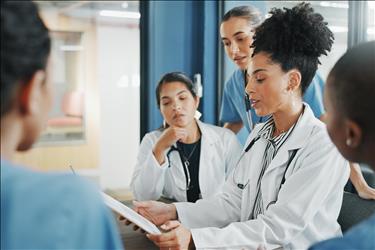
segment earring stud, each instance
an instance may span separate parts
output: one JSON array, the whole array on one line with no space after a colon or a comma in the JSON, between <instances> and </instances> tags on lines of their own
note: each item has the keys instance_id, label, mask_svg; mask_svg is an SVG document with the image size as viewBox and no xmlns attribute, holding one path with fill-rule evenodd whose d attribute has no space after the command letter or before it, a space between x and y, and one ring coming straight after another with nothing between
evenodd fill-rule
<instances>
[{"instance_id":1,"label":"earring stud","mask_svg":"<svg viewBox=\"0 0 375 250\"><path fill-rule=\"evenodd\" d=\"M351 146L352 145L352 141L349 137L347 140L346 138L346 144L347 146Z\"/></svg>"}]
</instances>

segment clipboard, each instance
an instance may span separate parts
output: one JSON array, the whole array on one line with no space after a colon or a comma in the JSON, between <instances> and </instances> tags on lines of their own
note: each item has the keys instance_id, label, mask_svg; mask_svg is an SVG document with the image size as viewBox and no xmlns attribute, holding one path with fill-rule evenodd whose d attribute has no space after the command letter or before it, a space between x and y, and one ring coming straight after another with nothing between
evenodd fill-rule
<instances>
[{"instance_id":1,"label":"clipboard","mask_svg":"<svg viewBox=\"0 0 375 250\"><path fill-rule=\"evenodd\" d=\"M106 205L114 211L121 215L148 233L153 234L161 234L161 232L157 227L157 226L144 217L125 205L108 195L102 192L102 196Z\"/></svg>"}]
</instances>

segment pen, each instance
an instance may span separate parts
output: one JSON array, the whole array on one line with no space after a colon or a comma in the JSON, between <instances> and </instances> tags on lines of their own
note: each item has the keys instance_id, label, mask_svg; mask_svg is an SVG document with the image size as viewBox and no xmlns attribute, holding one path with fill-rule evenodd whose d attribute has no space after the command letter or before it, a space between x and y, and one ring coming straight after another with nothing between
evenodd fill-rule
<instances>
[{"instance_id":1,"label":"pen","mask_svg":"<svg viewBox=\"0 0 375 250\"><path fill-rule=\"evenodd\" d=\"M69 165L69 167L72 171L75 176L76 174L76 173L71 165Z\"/></svg>"},{"instance_id":2,"label":"pen","mask_svg":"<svg viewBox=\"0 0 375 250\"><path fill-rule=\"evenodd\" d=\"M249 97L247 93L245 93L245 100L246 112L247 118L249 125L249 126L251 130L255 127L254 126L251 115L251 103Z\"/></svg>"}]
</instances>

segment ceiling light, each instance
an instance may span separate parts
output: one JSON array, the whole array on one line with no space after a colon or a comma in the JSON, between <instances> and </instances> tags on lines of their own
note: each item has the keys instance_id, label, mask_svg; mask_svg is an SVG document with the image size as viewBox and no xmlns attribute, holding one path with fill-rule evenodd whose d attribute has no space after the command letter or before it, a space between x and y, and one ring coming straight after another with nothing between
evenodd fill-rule
<instances>
[{"instance_id":1,"label":"ceiling light","mask_svg":"<svg viewBox=\"0 0 375 250\"><path fill-rule=\"evenodd\" d=\"M341 33L348 32L348 28L344 26L329 26L330 30L334 33Z\"/></svg>"},{"instance_id":2,"label":"ceiling light","mask_svg":"<svg viewBox=\"0 0 375 250\"><path fill-rule=\"evenodd\" d=\"M126 2L123 2L121 6L123 6L121 7L125 9L128 8L129 5L128 2L124 1Z\"/></svg>"},{"instance_id":3,"label":"ceiling light","mask_svg":"<svg viewBox=\"0 0 375 250\"><path fill-rule=\"evenodd\" d=\"M139 19L140 17L141 16L139 12L120 11L107 10L101 10L99 13L100 16L111 17L126 18Z\"/></svg>"},{"instance_id":4,"label":"ceiling light","mask_svg":"<svg viewBox=\"0 0 375 250\"><path fill-rule=\"evenodd\" d=\"M83 46L77 45L61 45L60 48L60 50L65 51L79 51L83 50Z\"/></svg>"},{"instance_id":5,"label":"ceiling light","mask_svg":"<svg viewBox=\"0 0 375 250\"><path fill-rule=\"evenodd\" d=\"M325 1L321 1L320 4L320 6L325 7L342 8L343 8L347 9L348 7L348 3L344 2L333 2Z\"/></svg>"}]
</instances>

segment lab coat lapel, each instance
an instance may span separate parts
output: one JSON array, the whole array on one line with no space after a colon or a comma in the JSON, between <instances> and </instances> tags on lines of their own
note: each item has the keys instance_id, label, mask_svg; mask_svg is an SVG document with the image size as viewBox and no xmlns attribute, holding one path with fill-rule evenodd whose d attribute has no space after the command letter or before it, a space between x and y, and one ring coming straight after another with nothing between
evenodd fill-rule
<instances>
[{"instance_id":1,"label":"lab coat lapel","mask_svg":"<svg viewBox=\"0 0 375 250\"><path fill-rule=\"evenodd\" d=\"M212 131L207 125L197 120L198 126L201 132L201 149L199 167L199 178L200 188L202 196L205 194L212 193L208 191L214 187L207 186L208 180L213 177L209 177L209 168L212 164L211 163L216 151L215 147L215 143L220 140L217 134Z\"/></svg>"},{"instance_id":2,"label":"lab coat lapel","mask_svg":"<svg viewBox=\"0 0 375 250\"><path fill-rule=\"evenodd\" d=\"M186 179L184 171L184 167L179 153L177 150L175 150L171 152L170 157L170 169L169 169L171 177L170 179L174 181L175 187L173 188L178 188L180 197L176 197L177 200L177 198L182 200L185 198L186 200L186 192L183 190L186 189ZM175 148L178 145L174 144Z\"/></svg>"},{"instance_id":3,"label":"lab coat lapel","mask_svg":"<svg viewBox=\"0 0 375 250\"><path fill-rule=\"evenodd\" d=\"M286 165L287 162L291 153L291 151L300 149L303 145L307 142L308 136L312 131L313 125L315 118L310 108L306 103L305 108L301 118L292 132L289 137L281 147L276 155L266 170L264 177L268 173L272 171L272 170L281 166Z\"/></svg>"}]
</instances>

